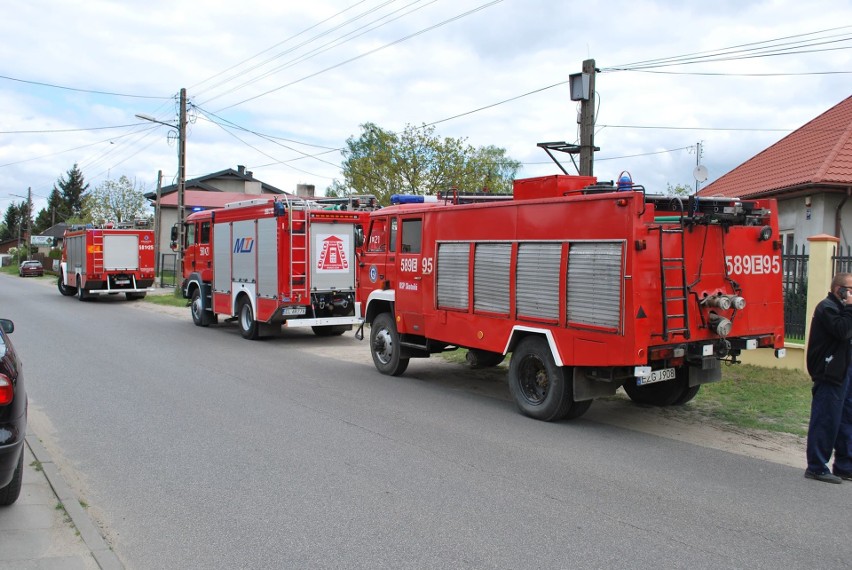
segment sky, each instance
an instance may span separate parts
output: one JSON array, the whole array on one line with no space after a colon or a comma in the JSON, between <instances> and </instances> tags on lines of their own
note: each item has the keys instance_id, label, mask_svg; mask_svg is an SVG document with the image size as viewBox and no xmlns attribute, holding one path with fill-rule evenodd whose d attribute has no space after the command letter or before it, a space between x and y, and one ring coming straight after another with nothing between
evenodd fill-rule
<instances>
[{"instance_id":1,"label":"sky","mask_svg":"<svg viewBox=\"0 0 852 570\"><path fill-rule=\"evenodd\" d=\"M463 139L474 147L495 145L523 164L518 178L559 174L559 169L536 144L547 141L579 142L578 103L569 99L568 75L581 72L584 59L593 59L597 68L594 175L610 181L626 172L651 193L664 193L669 185L695 188L694 170L699 163L707 169L707 185L852 94L852 0L680 1L646 0L313 0L309 1L209 0L31 0L5 3L0 24L0 214L32 192L35 214L42 208L55 183L77 163L91 188L126 175L143 191L155 190L159 170L165 186L176 182L178 166L176 132L179 90L186 88L190 108L186 144L186 179L244 165L260 181L294 193L297 184L313 184L319 194L341 175L342 148L368 121L394 133L411 126L433 125L437 136ZM167 125L137 119L137 113L153 117ZM576 173L566 155L565 168Z\"/></svg>"}]
</instances>

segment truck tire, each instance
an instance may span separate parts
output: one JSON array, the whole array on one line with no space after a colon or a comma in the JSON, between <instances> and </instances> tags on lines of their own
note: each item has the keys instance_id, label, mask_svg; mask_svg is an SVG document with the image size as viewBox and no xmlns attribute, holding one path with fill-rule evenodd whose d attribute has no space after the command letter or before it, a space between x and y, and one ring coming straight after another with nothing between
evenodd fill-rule
<instances>
[{"instance_id":1,"label":"truck tire","mask_svg":"<svg viewBox=\"0 0 852 570\"><path fill-rule=\"evenodd\" d=\"M0 488L0 506L7 506L13 504L19 497L22 484L23 472L23 461L24 451L22 447L18 462L11 481L4 487Z\"/></svg>"},{"instance_id":2,"label":"truck tire","mask_svg":"<svg viewBox=\"0 0 852 570\"><path fill-rule=\"evenodd\" d=\"M58 289L60 293L64 296L72 296L76 295L77 291L76 287L72 287L65 284L61 274L58 279Z\"/></svg>"},{"instance_id":3,"label":"truck tire","mask_svg":"<svg viewBox=\"0 0 852 570\"><path fill-rule=\"evenodd\" d=\"M200 290L197 287L193 292L191 299L190 309L192 318L195 325L201 327L206 327L210 325L212 321L211 314L203 308Z\"/></svg>"},{"instance_id":4,"label":"truck tire","mask_svg":"<svg viewBox=\"0 0 852 570\"><path fill-rule=\"evenodd\" d=\"M689 396L688 392L691 390L688 385L688 367L677 368L675 380L655 383L643 386L637 385L635 380L631 379L624 383L623 388L632 401L639 404L662 407L685 403L697 394L697 389Z\"/></svg>"},{"instance_id":5,"label":"truck tire","mask_svg":"<svg viewBox=\"0 0 852 570\"><path fill-rule=\"evenodd\" d=\"M332 325L328 326L313 326L311 327L315 335L321 337L339 336L352 329L352 325Z\"/></svg>"},{"instance_id":6,"label":"truck tire","mask_svg":"<svg viewBox=\"0 0 852 570\"><path fill-rule=\"evenodd\" d=\"M238 302L237 319L242 336L246 339L255 340L259 339L259 324L254 318L252 306L248 298L244 297Z\"/></svg>"},{"instance_id":7,"label":"truck tire","mask_svg":"<svg viewBox=\"0 0 852 570\"><path fill-rule=\"evenodd\" d=\"M78 300L83 301L87 301L89 298L88 292L82 287L80 277L78 276L76 281L77 285L76 290Z\"/></svg>"},{"instance_id":8,"label":"truck tire","mask_svg":"<svg viewBox=\"0 0 852 570\"><path fill-rule=\"evenodd\" d=\"M509 384L510 390L521 413L538 420L547 421L555 421L580 417L590 407L592 400L577 402L573 401L573 376L570 370L556 365L547 342L540 336L530 336L523 339L513 352L509 368Z\"/></svg>"},{"instance_id":9,"label":"truck tire","mask_svg":"<svg viewBox=\"0 0 852 570\"><path fill-rule=\"evenodd\" d=\"M372 358L377 369L383 374L394 376L398 376L404 373L409 363L409 359L401 357L400 339L391 313L380 313L373 321L371 325L370 342Z\"/></svg>"}]
</instances>

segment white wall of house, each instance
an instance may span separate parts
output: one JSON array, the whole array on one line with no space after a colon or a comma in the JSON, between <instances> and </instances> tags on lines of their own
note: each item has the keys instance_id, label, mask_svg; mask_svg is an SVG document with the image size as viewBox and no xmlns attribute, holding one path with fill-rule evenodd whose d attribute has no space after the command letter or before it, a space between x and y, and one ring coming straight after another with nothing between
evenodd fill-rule
<instances>
[{"instance_id":1,"label":"white wall of house","mask_svg":"<svg viewBox=\"0 0 852 570\"><path fill-rule=\"evenodd\" d=\"M837 210L843 200L843 196L839 194L830 194L819 193L808 196L799 196L778 200L779 218L779 229L785 248L792 244L802 247L807 251L807 238L819 234L835 235L835 222ZM852 199L846 201L841 210L840 246L847 249L852 243Z\"/></svg>"}]
</instances>

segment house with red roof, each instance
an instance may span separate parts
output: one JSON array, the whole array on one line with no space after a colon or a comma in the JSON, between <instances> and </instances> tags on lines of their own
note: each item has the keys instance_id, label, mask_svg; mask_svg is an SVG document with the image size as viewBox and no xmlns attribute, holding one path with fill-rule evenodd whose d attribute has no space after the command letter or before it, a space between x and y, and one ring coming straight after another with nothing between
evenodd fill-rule
<instances>
[{"instance_id":1,"label":"house with red roof","mask_svg":"<svg viewBox=\"0 0 852 570\"><path fill-rule=\"evenodd\" d=\"M852 95L699 191L698 197L719 196L749 198L769 197L777 199L779 214L779 227L785 251L792 251L793 244L806 246L808 237L820 234L837 236L843 249L852 245Z\"/></svg>"}]
</instances>

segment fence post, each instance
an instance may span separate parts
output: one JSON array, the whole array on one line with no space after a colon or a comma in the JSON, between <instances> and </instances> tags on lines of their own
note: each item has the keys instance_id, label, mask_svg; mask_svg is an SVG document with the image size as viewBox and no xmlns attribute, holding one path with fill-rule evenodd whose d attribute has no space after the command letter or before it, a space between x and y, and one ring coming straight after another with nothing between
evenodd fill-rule
<instances>
[{"instance_id":1,"label":"fence post","mask_svg":"<svg viewBox=\"0 0 852 570\"><path fill-rule=\"evenodd\" d=\"M836 247L839 243L839 238L825 234L819 234L808 238L809 243L808 276L808 285L806 307L805 340L806 346L810 330L811 318L817 304L824 299L829 291L834 272L834 265L833 258Z\"/></svg>"}]
</instances>

